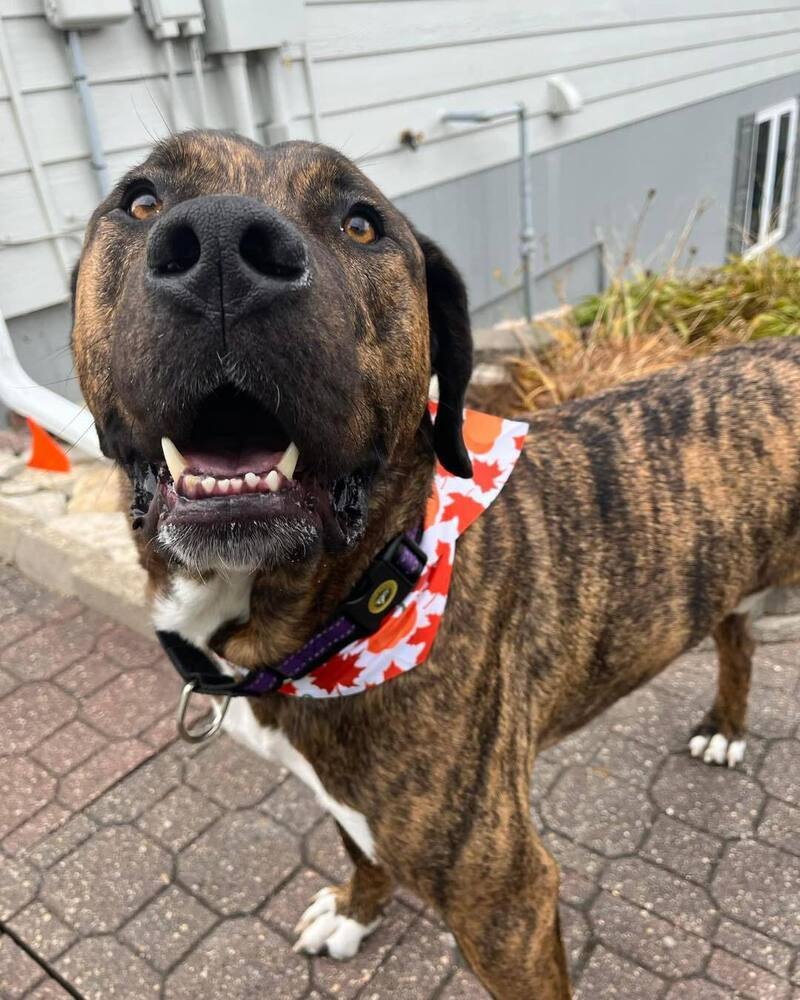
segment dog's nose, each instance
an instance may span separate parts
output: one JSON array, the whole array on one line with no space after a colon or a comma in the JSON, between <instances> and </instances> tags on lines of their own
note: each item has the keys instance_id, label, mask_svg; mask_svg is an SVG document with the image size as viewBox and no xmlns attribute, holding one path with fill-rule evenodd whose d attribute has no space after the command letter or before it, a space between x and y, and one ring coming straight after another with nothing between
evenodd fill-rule
<instances>
[{"instance_id":1,"label":"dog's nose","mask_svg":"<svg viewBox=\"0 0 800 1000\"><path fill-rule=\"evenodd\" d=\"M308 282L308 255L304 239L292 223L259 201L248 197L221 195L199 197L180 203L165 214L151 230L147 245L148 283L157 296L174 301L190 310L221 311L228 322L267 307L278 298L297 291Z\"/></svg>"}]
</instances>

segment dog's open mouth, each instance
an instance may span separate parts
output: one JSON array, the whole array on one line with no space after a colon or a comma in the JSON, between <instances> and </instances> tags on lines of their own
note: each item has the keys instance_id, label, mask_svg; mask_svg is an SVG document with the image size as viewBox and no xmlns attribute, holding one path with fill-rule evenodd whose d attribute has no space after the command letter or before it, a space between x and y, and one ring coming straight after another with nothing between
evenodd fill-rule
<instances>
[{"instance_id":1,"label":"dog's open mouth","mask_svg":"<svg viewBox=\"0 0 800 1000\"><path fill-rule=\"evenodd\" d=\"M265 516L274 508L299 503L307 508L316 491L300 481L299 450L275 416L249 397L228 389L221 389L204 401L186 441L173 442L168 436L162 439L164 461L159 477L167 509L185 519L238 521Z\"/></svg>"},{"instance_id":2,"label":"dog's open mouth","mask_svg":"<svg viewBox=\"0 0 800 1000\"><path fill-rule=\"evenodd\" d=\"M304 558L324 540L332 547L346 546L360 536L365 526L368 476L360 470L326 483L305 464L300 449L275 415L253 398L226 386L209 395L202 403L187 435L174 440L166 435L162 440L164 461L150 471L152 497L146 518L164 550L199 567L276 565Z\"/></svg>"}]
</instances>

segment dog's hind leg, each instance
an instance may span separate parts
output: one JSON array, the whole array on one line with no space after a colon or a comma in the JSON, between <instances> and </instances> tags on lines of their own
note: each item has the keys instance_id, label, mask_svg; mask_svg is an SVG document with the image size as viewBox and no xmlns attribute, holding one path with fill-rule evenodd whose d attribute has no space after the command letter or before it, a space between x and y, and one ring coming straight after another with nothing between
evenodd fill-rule
<instances>
[{"instance_id":1,"label":"dog's hind leg","mask_svg":"<svg viewBox=\"0 0 800 1000\"><path fill-rule=\"evenodd\" d=\"M750 615L734 613L726 617L713 632L719 660L718 689L713 706L693 733L688 745L692 756L701 757L706 763L723 764L733 767L743 759L745 749L746 717L754 644L750 629Z\"/></svg>"},{"instance_id":2,"label":"dog's hind leg","mask_svg":"<svg viewBox=\"0 0 800 1000\"><path fill-rule=\"evenodd\" d=\"M347 960L356 954L364 938L373 932L380 923L383 910L392 895L393 881L385 869L370 862L344 829L337 823L345 847L355 866L355 870L348 884L338 887L327 887L319 892L301 918L296 928L299 937L293 949L315 955L326 952L334 959Z\"/></svg>"}]
</instances>

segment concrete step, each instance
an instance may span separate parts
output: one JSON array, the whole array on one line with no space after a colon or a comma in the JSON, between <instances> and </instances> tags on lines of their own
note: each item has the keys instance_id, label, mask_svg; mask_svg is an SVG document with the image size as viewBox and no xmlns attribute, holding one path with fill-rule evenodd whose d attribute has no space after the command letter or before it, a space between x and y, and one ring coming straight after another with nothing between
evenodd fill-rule
<instances>
[{"instance_id":1,"label":"concrete step","mask_svg":"<svg viewBox=\"0 0 800 1000\"><path fill-rule=\"evenodd\" d=\"M753 623L753 634L757 642L764 643L777 643L793 641L800 639L800 614L766 614Z\"/></svg>"}]
</instances>

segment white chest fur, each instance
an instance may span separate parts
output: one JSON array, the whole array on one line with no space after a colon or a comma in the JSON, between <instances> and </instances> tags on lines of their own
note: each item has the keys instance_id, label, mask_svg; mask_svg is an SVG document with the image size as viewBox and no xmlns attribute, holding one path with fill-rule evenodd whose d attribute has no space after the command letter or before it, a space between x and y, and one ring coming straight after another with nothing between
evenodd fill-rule
<instances>
[{"instance_id":1,"label":"white chest fur","mask_svg":"<svg viewBox=\"0 0 800 1000\"><path fill-rule=\"evenodd\" d=\"M375 844L365 816L328 795L312 765L289 741L280 730L263 726L257 721L246 698L234 698L231 703L222 728L230 735L259 754L284 766L309 787L320 803L341 825L369 859L375 861Z\"/></svg>"},{"instance_id":2,"label":"white chest fur","mask_svg":"<svg viewBox=\"0 0 800 1000\"><path fill-rule=\"evenodd\" d=\"M231 621L246 621L249 614L252 578L249 574L234 573L224 579L218 576L203 582L177 576L173 579L169 594L156 599L153 616L156 629L176 632L193 644L206 651L210 639L220 626ZM312 765L278 729L262 726L256 719L247 698L232 698L223 727L230 735L260 755L287 768L308 786L320 802L336 819L370 860L375 861L375 845L366 818L360 813L328 795Z\"/></svg>"}]
</instances>

